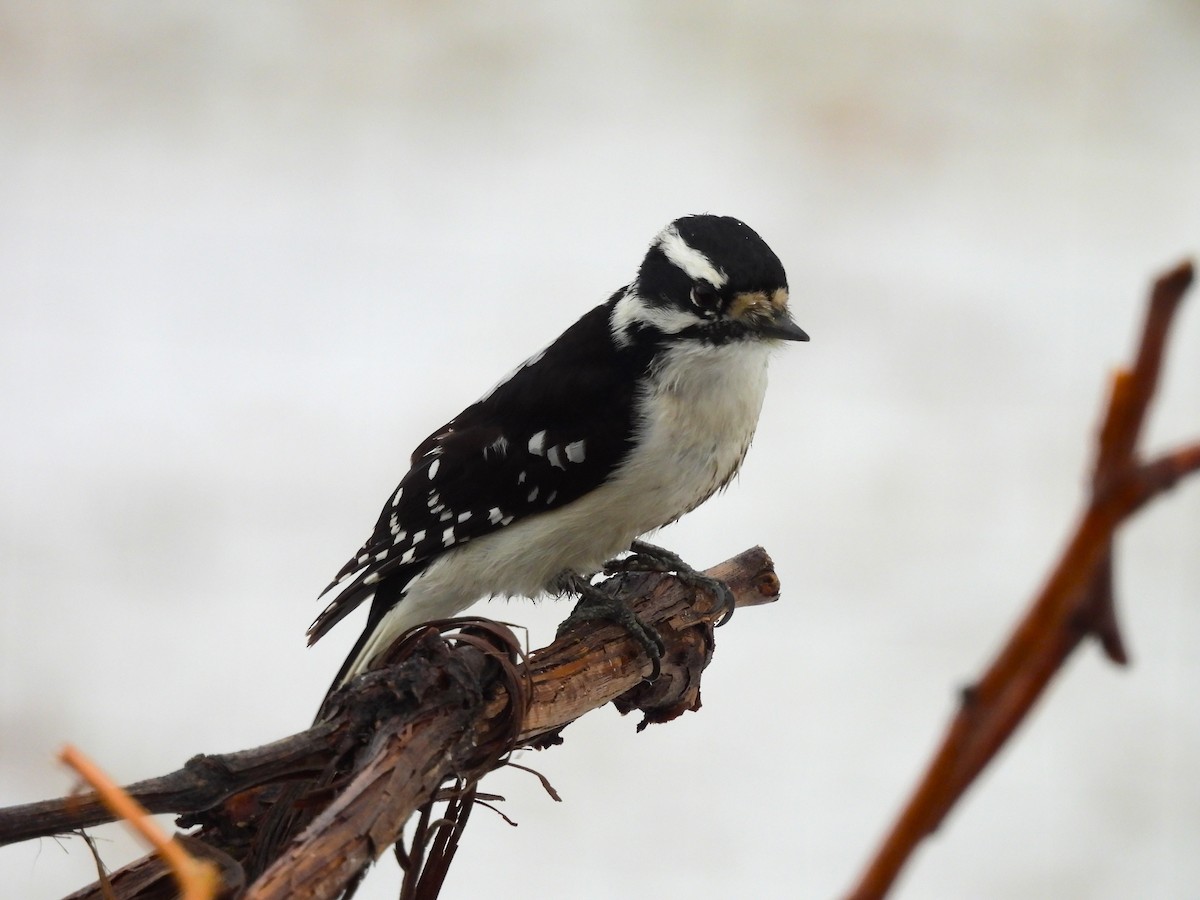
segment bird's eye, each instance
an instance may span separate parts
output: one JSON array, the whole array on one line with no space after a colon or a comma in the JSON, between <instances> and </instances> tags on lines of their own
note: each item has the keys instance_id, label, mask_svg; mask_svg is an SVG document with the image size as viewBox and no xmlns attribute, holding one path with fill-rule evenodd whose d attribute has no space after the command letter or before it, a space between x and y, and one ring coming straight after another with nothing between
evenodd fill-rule
<instances>
[{"instance_id":1,"label":"bird's eye","mask_svg":"<svg viewBox=\"0 0 1200 900\"><path fill-rule=\"evenodd\" d=\"M701 312L712 313L716 311L720 304L720 296L715 287L710 284L702 282L693 287L691 293L691 301Z\"/></svg>"}]
</instances>

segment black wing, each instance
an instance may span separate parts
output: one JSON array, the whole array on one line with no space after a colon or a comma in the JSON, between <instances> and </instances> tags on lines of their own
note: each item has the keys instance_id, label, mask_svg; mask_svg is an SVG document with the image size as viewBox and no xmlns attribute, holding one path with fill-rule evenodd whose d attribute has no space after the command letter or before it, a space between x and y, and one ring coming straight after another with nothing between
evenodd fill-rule
<instances>
[{"instance_id":1,"label":"black wing","mask_svg":"<svg viewBox=\"0 0 1200 900\"><path fill-rule=\"evenodd\" d=\"M650 361L650 349L644 345L617 346L610 336L610 314L619 294L586 314L540 354L536 354L483 397L421 443L412 456L412 466L383 509L372 535L323 593L341 585L339 593L308 630L311 644L387 581L385 608L396 602L404 585L438 556L459 544L476 539L524 518L561 507L601 485L627 454L632 437L636 386ZM382 616L384 609L373 609L372 617Z\"/></svg>"}]
</instances>

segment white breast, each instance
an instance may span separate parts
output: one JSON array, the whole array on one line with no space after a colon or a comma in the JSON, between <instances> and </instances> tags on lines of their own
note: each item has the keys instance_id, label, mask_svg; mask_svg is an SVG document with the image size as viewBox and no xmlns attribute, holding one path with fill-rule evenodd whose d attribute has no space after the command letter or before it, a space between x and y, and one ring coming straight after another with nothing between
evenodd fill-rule
<instances>
[{"instance_id":1,"label":"white breast","mask_svg":"<svg viewBox=\"0 0 1200 900\"><path fill-rule=\"evenodd\" d=\"M640 533L667 524L699 505L732 477L741 464L755 431L766 389L769 348L762 344L737 342L720 346L687 343L669 351L657 369L642 400L638 434L632 454L609 484L620 497L620 516L636 523Z\"/></svg>"}]
</instances>

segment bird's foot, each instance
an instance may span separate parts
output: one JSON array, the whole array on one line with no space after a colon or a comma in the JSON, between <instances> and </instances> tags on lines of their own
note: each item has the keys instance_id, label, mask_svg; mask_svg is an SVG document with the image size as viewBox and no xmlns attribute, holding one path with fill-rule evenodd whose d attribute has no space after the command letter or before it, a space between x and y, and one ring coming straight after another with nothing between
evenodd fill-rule
<instances>
[{"instance_id":1,"label":"bird's foot","mask_svg":"<svg viewBox=\"0 0 1200 900\"><path fill-rule=\"evenodd\" d=\"M556 636L560 637L573 625L584 621L607 620L619 625L644 649L652 665L651 674L645 679L653 683L661 672L660 661L665 652L665 645L656 629L643 621L635 614L626 601L592 584L588 578L574 573L565 573L559 578L557 587L563 592L577 594L580 599L572 612L558 627Z\"/></svg>"},{"instance_id":2,"label":"bird's foot","mask_svg":"<svg viewBox=\"0 0 1200 900\"><path fill-rule=\"evenodd\" d=\"M720 617L717 622L718 626L726 624L732 617L736 604L732 591L725 583L693 568L672 551L640 540L636 540L630 545L632 555L605 563L605 573L637 572L674 573L679 580L693 587L710 592L720 608Z\"/></svg>"}]
</instances>

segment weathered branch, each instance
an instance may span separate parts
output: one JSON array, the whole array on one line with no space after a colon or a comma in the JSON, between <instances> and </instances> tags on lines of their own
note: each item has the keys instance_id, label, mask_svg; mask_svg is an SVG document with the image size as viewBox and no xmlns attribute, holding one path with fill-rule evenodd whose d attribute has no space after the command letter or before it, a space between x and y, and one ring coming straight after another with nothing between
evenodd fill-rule
<instances>
[{"instance_id":1,"label":"weathered branch","mask_svg":"<svg viewBox=\"0 0 1200 900\"><path fill-rule=\"evenodd\" d=\"M178 772L132 785L126 790L152 812L183 813L181 824L204 826L192 839L227 864L234 859L243 871L225 876L230 887L244 874L248 897L333 897L355 881L376 856L399 841L405 822L446 783L459 778L469 785L500 764L513 746L557 743L559 730L580 716L613 700L623 712L642 710L645 723L666 721L699 705L700 675L713 653L712 623L721 614L714 600L665 575L624 575L615 580L616 590L633 599L638 616L661 631L667 650L654 685L641 683L651 666L642 649L620 627L595 621L578 624L559 640L521 661L512 632L479 619L440 624L461 629L445 636L435 627L415 631L389 656L387 668L367 673L332 698L323 722L299 734L248 751L194 757ZM92 795L0 809L0 844L78 829L112 820ZM739 607L777 600L779 587L770 558L757 547L708 571L729 584ZM113 875L112 883L118 898L152 896L161 862L147 857ZM102 896L96 889L75 896Z\"/></svg>"},{"instance_id":2,"label":"weathered branch","mask_svg":"<svg viewBox=\"0 0 1200 900\"><path fill-rule=\"evenodd\" d=\"M254 749L218 755L197 755L175 772L129 785L124 789L152 814L206 810L242 791L273 781L318 775L336 754L330 738L341 726L334 723L322 723L306 731ZM69 797L0 809L0 845L8 844L94 826L112 821L112 814L93 792Z\"/></svg>"},{"instance_id":3,"label":"weathered branch","mask_svg":"<svg viewBox=\"0 0 1200 900\"><path fill-rule=\"evenodd\" d=\"M1135 362L1131 368L1116 373L1100 433L1090 501L1057 565L1000 652L976 684L963 692L961 704L923 778L849 897L855 900L872 900L885 895L920 842L939 827L945 816L1026 716L1047 685L1084 637L1096 634L1109 657L1119 664L1126 660L1113 606L1111 541L1118 526L1142 506L1200 468L1200 443L1189 445L1144 464L1136 460L1136 448L1158 380L1167 337L1176 312L1193 277L1191 263L1184 263L1162 276L1153 288Z\"/></svg>"}]
</instances>

